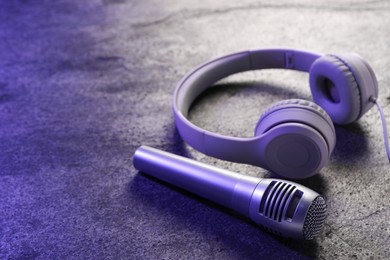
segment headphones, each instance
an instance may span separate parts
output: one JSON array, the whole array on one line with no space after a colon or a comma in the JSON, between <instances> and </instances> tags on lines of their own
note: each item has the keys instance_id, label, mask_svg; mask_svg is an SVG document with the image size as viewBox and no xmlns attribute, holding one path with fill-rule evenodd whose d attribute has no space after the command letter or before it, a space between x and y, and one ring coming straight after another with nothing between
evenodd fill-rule
<instances>
[{"instance_id":1,"label":"headphones","mask_svg":"<svg viewBox=\"0 0 390 260\"><path fill-rule=\"evenodd\" d=\"M378 85L374 72L367 62L357 54L327 55L306 51L289 49L262 49L236 53L221 57L198 66L185 76L176 87L173 97L173 109L176 126L182 138L190 145L202 153L217 158L229 161L259 166L286 178L291 179L300 179L312 176L318 172L327 164L335 146L336 138L334 124L345 125L356 121L375 104L369 100L378 96ZM233 74L250 70L271 69L277 68L309 72L310 76L310 86L314 102L298 99L287 100L276 103L264 112L255 128L255 136L251 138L242 138L222 135L205 130L191 123L187 118L188 112L193 101L206 89L219 80Z\"/></svg>"}]
</instances>

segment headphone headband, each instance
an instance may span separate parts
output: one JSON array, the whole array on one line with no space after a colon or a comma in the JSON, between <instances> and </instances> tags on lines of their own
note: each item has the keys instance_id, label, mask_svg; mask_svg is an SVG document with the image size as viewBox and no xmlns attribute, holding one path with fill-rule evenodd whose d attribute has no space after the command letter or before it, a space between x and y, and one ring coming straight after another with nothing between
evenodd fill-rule
<instances>
[{"instance_id":1,"label":"headphone headband","mask_svg":"<svg viewBox=\"0 0 390 260\"><path fill-rule=\"evenodd\" d=\"M306 72L309 72L311 64L323 54L299 50L287 49L263 49L261 50L251 50L235 53L212 60L198 66L184 77L177 86L173 96L173 105L174 113L179 112L186 116L193 101L204 91L214 83L221 79L236 73L253 70L266 69L288 69Z\"/></svg>"},{"instance_id":2,"label":"headphone headband","mask_svg":"<svg viewBox=\"0 0 390 260\"><path fill-rule=\"evenodd\" d=\"M261 138L257 137L249 138L234 137L222 135L208 131L196 126L186 118L190 107L194 100L203 92L214 83L223 78L236 73L252 70L265 69L287 69L308 72L313 62L322 55L317 53L290 49L265 49L240 52L232 54L209 61L199 66L186 75L179 83L176 88L173 97L173 110L177 129L184 140L193 147L201 152L214 157L226 160L256 165L264 165L265 161L258 161L264 157L258 155L264 151ZM237 153L245 156L236 157Z\"/></svg>"}]
</instances>

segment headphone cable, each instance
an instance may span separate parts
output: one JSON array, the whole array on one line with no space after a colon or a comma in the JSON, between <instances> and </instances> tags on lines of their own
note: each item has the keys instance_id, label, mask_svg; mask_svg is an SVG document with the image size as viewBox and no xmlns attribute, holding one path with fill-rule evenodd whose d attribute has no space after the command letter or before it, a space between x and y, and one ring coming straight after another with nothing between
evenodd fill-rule
<instances>
[{"instance_id":1,"label":"headphone cable","mask_svg":"<svg viewBox=\"0 0 390 260\"><path fill-rule=\"evenodd\" d=\"M383 130L384 142L387 155L390 164L390 151L388 141L388 137L386 123L385 117L383 112L382 108L377 101L377 100L374 96L370 96L369 101L374 103L376 106L379 112L382 124Z\"/></svg>"}]
</instances>

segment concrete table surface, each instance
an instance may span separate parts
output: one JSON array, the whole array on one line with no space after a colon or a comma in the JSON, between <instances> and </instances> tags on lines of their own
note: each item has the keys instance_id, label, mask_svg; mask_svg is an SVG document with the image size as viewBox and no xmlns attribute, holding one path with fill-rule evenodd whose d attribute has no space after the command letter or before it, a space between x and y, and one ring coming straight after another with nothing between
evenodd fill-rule
<instances>
[{"instance_id":1,"label":"concrete table surface","mask_svg":"<svg viewBox=\"0 0 390 260\"><path fill-rule=\"evenodd\" d=\"M390 258L390 169L386 157L378 112L373 108L357 122L345 127L336 127L337 144L330 163L318 175L300 182L326 197L328 205L328 215L324 229L318 238L309 242L295 241L274 236L263 231L250 221L231 211L143 175L132 167L132 157L136 148L144 144L248 175L268 177L273 175L260 168L227 162L205 156L183 143L175 129L171 107L172 94L177 81L194 66L211 58L241 50L274 47L290 47L326 53L357 52L371 64L379 80L379 101L383 106L386 118L390 123L390 1L176 1L172 0L158 1L95 0L87 1L20 1L0 2L0 259L237 259L386 259ZM224 80L200 97L191 110L190 117L195 124L219 133L240 136L251 136L262 111L274 102L291 98L311 99L307 74L282 70L270 70L239 74Z\"/></svg>"}]
</instances>

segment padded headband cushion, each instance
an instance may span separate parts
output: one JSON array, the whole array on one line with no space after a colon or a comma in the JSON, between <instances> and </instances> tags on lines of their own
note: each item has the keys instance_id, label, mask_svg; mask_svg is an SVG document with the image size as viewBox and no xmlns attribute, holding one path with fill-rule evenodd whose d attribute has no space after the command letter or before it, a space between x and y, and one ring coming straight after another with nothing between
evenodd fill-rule
<instances>
[{"instance_id":1,"label":"padded headband cushion","mask_svg":"<svg viewBox=\"0 0 390 260\"><path fill-rule=\"evenodd\" d=\"M348 65L341 59L335 56L326 55L319 58L312 65L310 71L310 85L312 94L314 101L324 109L330 116L334 123L343 125L348 124L358 119L361 113L361 107L360 90L356 78Z\"/></svg>"}]
</instances>

